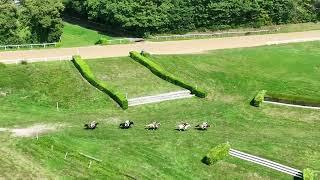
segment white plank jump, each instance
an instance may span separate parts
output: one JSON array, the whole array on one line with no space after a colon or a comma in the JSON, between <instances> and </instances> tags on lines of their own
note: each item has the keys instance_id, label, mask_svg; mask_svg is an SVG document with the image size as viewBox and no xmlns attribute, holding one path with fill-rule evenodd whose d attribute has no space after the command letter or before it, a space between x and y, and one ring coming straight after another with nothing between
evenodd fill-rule
<instances>
[{"instance_id":1,"label":"white plank jump","mask_svg":"<svg viewBox=\"0 0 320 180\"><path fill-rule=\"evenodd\" d=\"M264 101L264 103L272 104L277 105L292 107L298 108L311 109L320 110L320 107L305 106L299 105L290 104L277 102L268 101Z\"/></svg>"}]
</instances>

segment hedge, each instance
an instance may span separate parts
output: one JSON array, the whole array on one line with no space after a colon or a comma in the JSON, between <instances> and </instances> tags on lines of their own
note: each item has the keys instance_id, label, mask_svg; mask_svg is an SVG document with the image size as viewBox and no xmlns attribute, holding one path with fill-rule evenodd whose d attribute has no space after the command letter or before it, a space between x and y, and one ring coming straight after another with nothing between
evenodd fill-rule
<instances>
[{"instance_id":1,"label":"hedge","mask_svg":"<svg viewBox=\"0 0 320 180\"><path fill-rule=\"evenodd\" d=\"M101 38L94 44L99 45L106 45L110 44L107 38Z\"/></svg>"},{"instance_id":2,"label":"hedge","mask_svg":"<svg viewBox=\"0 0 320 180\"><path fill-rule=\"evenodd\" d=\"M309 168L305 169L303 171L303 180L315 180L315 174L313 170Z\"/></svg>"},{"instance_id":3,"label":"hedge","mask_svg":"<svg viewBox=\"0 0 320 180\"><path fill-rule=\"evenodd\" d=\"M266 90L261 90L263 91L259 91L258 93L251 102L252 105L256 107L260 107L262 104L264 100L264 98L267 92Z\"/></svg>"},{"instance_id":4,"label":"hedge","mask_svg":"<svg viewBox=\"0 0 320 180\"><path fill-rule=\"evenodd\" d=\"M207 154L202 160L202 162L208 165L212 165L225 158L229 155L229 152L231 147L229 143L223 143L225 144L221 144L211 149Z\"/></svg>"},{"instance_id":5,"label":"hedge","mask_svg":"<svg viewBox=\"0 0 320 180\"><path fill-rule=\"evenodd\" d=\"M197 97L204 98L207 96L207 93L195 87L190 85L175 77L160 66L147 57L144 56L137 52L133 51L131 52L130 53L130 57L134 60L138 62L146 67L153 73L164 80L186 89L190 90L193 95L194 93Z\"/></svg>"},{"instance_id":6,"label":"hedge","mask_svg":"<svg viewBox=\"0 0 320 180\"><path fill-rule=\"evenodd\" d=\"M313 99L301 96L293 95L280 94L276 93L273 93L267 92L264 99L270 101L283 103L292 104L306 106L320 107L320 100L318 97L314 97Z\"/></svg>"},{"instance_id":7,"label":"hedge","mask_svg":"<svg viewBox=\"0 0 320 180\"><path fill-rule=\"evenodd\" d=\"M123 93L118 92L110 86L103 82L98 80L94 75L87 63L83 60L82 60L80 56L73 56L73 60L72 61L83 77L92 85L101 91L107 94L115 101L119 104L121 108L126 109L128 108L128 101Z\"/></svg>"}]
</instances>

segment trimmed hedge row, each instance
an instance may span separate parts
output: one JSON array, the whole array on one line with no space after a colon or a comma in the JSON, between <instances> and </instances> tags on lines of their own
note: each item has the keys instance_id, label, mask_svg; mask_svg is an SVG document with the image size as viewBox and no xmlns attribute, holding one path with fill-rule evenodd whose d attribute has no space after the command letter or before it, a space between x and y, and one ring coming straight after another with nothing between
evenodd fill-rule
<instances>
[{"instance_id":1,"label":"trimmed hedge row","mask_svg":"<svg viewBox=\"0 0 320 180\"><path fill-rule=\"evenodd\" d=\"M101 38L94 44L99 45L108 45L109 44L109 40L106 38Z\"/></svg>"},{"instance_id":2,"label":"trimmed hedge row","mask_svg":"<svg viewBox=\"0 0 320 180\"><path fill-rule=\"evenodd\" d=\"M197 97L204 98L207 96L207 93L202 90L199 89L190 85L175 77L160 66L159 65L155 63L147 57L144 56L137 52L133 51L131 52L130 53L130 57L134 60L138 62L146 67L153 73L159 77L169 82L186 89L190 90L193 95L194 93Z\"/></svg>"},{"instance_id":3,"label":"trimmed hedge row","mask_svg":"<svg viewBox=\"0 0 320 180\"><path fill-rule=\"evenodd\" d=\"M98 80L94 75L87 63L79 56L73 56L73 60L72 61L83 77L92 85L101 91L107 94L115 101L119 104L121 108L126 109L128 108L128 101L123 93L118 92L114 89L108 85L103 82Z\"/></svg>"},{"instance_id":4,"label":"trimmed hedge row","mask_svg":"<svg viewBox=\"0 0 320 180\"><path fill-rule=\"evenodd\" d=\"M271 93L264 90L262 90L257 94L251 102L251 105L258 107L260 107L262 104L264 100L275 102L290 104L296 105L309 106L316 107L320 107L320 99L312 99L300 96L290 95L279 94L275 93Z\"/></svg>"},{"instance_id":5,"label":"trimmed hedge row","mask_svg":"<svg viewBox=\"0 0 320 180\"><path fill-rule=\"evenodd\" d=\"M266 90L261 90L263 91L259 91L258 93L251 102L251 106L252 105L256 107L260 107L262 104L264 100L265 96L267 92Z\"/></svg>"},{"instance_id":6,"label":"trimmed hedge row","mask_svg":"<svg viewBox=\"0 0 320 180\"><path fill-rule=\"evenodd\" d=\"M284 103L297 105L308 106L316 107L320 107L320 99L316 99L318 98L316 97L313 99L300 96L292 95L288 95L273 93L268 92L265 96L264 100L268 100L270 101Z\"/></svg>"},{"instance_id":7,"label":"trimmed hedge row","mask_svg":"<svg viewBox=\"0 0 320 180\"><path fill-rule=\"evenodd\" d=\"M219 161L224 159L225 158L229 155L229 152L231 147L229 143L223 143L225 144L221 144L211 149L207 154L202 160L202 162L208 165L212 165Z\"/></svg>"}]
</instances>

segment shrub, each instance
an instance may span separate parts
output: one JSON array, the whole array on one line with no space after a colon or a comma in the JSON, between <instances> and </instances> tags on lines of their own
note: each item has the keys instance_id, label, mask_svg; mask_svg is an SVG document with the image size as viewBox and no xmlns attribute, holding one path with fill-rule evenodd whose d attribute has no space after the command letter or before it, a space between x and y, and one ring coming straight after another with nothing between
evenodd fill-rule
<instances>
[{"instance_id":1,"label":"shrub","mask_svg":"<svg viewBox=\"0 0 320 180\"><path fill-rule=\"evenodd\" d=\"M102 45L108 45L109 44L109 40L106 38L101 38L95 43L95 44L99 45L97 44Z\"/></svg>"},{"instance_id":2,"label":"shrub","mask_svg":"<svg viewBox=\"0 0 320 180\"><path fill-rule=\"evenodd\" d=\"M207 154L202 160L202 162L208 165L212 165L225 158L229 155L229 151L231 147L229 143L223 143L225 144L221 144L211 149Z\"/></svg>"},{"instance_id":3,"label":"shrub","mask_svg":"<svg viewBox=\"0 0 320 180\"><path fill-rule=\"evenodd\" d=\"M261 90L263 91L259 91L258 93L251 102L251 106L252 105L256 107L260 107L262 104L264 100L264 98L266 94L267 91L265 90Z\"/></svg>"},{"instance_id":4,"label":"shrub","mask_svg":"<svg viewBox=\"0 0 320 180\"><path fill-rule=\"evenodd\" d=\"M313 170L309 168L305 169L303 171L303 180L314 180L315 178L315 174Z\"/></svg>"},{"instance_id":5,"label":"shrub","mask_svg":"<svg viewBox=\"0 0 320 180\"><path fill-rule=\"evenodd\" d=\"M20 63L23 65L27 65L28 63L28 61L22 60Z\"/></svg>"},{"instance_id":6,"label":"shrub","mask_svg":"<svg viewBox=\"0 0 320 180\"><path fill-rule=\"evenodd\" d=\"M92 85L101 91L107 94L120 105L123 109L127 109L128 107L128 102L125 95L122 93L118 92L110 86L105 83L98 80L97 80L87 63L83 60L82 60L80 56L73 56L73 60L72 61L83 77Z\"/></svg>"},{"instance_id":7,"label":"shrub","mask_svg":"<svg viewBox=\"0 0 320 180\"><path fill-rule=\"evenodd\" d=\"M196 95L196 96L201 98L205 98L207 94L204 91L190 85L175 77L171 74L162 68L162 67L155 63L153 61L137 52L133 51L131 52L130 53L130 57L134 60L138 62L146 67L153 73L159 77L165 80L178 86L182 87L191 91L191 93Z\"/></svg>"}]
</instances>

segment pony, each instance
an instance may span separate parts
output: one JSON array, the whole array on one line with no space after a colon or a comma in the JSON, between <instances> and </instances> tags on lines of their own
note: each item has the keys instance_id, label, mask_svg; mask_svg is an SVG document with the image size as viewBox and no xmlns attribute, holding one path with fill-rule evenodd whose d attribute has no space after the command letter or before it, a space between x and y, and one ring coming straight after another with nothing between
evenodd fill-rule
<instances>
[{"instance_id":1,"label":"pony","mask_svg":"<svg viewBox=\"0 0 320 180\"><path fill-rule=\"evenodd\" d=\"M124 121L126 122L120 124L119 127L119 128L123 129L127 129L131 128L132 124L133 126L134 124L135 123L129 120Z\"/></svg>"}]
</instances>

